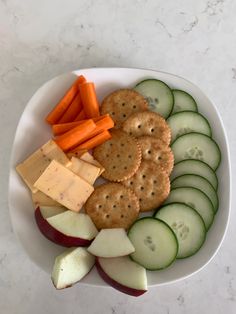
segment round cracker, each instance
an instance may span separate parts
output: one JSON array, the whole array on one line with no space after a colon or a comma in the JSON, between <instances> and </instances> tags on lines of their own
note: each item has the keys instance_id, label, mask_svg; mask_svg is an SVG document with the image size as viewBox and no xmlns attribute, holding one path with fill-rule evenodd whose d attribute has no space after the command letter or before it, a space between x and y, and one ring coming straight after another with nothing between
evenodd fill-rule
<instances>
[{"instance_id":1,"label":"round cracker","mask_svg":"<svg viewBox=\"0 0 236 314\"><path fill-rule=\"evenodd\" d=\"M165 144L160 140L156 138L148 136L143 136L138 138L138 142L141 149L142 155L143 160L149 160L154 162L170 175L171 171L173 170L174 162L174 156L172 151L170 147Z\"/></svg>"},{"instance_id":2,"label":"round cracker","mask_svg":"<svg viewBox=\"0 0 236 314\"><path fill-rule=\"evenodd\" d=\"M162 140L166 145L170 145L171 135L171 131L167 123L163 117L156 113L154 112L147 111L143 112L140 112L132 114L123 124L122 129L126 132L132 136L137 137L145 136L145 135L157 138Z\"/></svg>"},{"instance_id":3,"label":"round cracker","mask_svg":"<svg viewBox=\"0 0 236 314\"><path fill-rule=\"evenodd\" d=\"M140 167L134 176L129 179L122 182L125 186L131 188L134 192L138 198L140 203L140 212L149 211L158 208L166 199L168 197L170 190L170 182L169 177L166 172L161 169L158 165L151 161L142 161Z\"/></svg>"},{"instance_id":4,"label":"round cracker","mask_svg":"<svg viewBox=\"0 0 236 314\"><path fill-rule=\"evenodd\" d=\"M123 185L118 183L107 183L109 184L104 184L97 187L89 198L85 205L86 212L90 217L98 229L109 228L129 228L132 223L137 219L139 212L139 202L137 197L131 189L127 188Z\"/></svg>"},{"instance_id":5,"label":"round cracker","mask_svg":"<svg viewBox=\"0 0 236 314\"><path fill-rule=\"evenodd\" d=\"M126 119L133 113L143 111L148 109L148 104L146 100L142 95L135 91L130 89L120 89L108 95L103 101L101 105L101 109L100 110L102 115L108 113L110 114L114 122L115 128L119 128Z\"/></svg>"},{"instance_id":6,"label":"round cracker","mask_svg":"<svg viewBox=\"0 0 236 314\"><path fill-rule=\"evenodd\" d=\"M139 167L141 162L141 150L136 139L132 137L120 129L116 129L111 131L112 138L105 142L94 149L93 155L96 160L106 169L102 174L104 178L109 180L119 182L129 178L135 174Z\"/></svg>"}]
</instances>

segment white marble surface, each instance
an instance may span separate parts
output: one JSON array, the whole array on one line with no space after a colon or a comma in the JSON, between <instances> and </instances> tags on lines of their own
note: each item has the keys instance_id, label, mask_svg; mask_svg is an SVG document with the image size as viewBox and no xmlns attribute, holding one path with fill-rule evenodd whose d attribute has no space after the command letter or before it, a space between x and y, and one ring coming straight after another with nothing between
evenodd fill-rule
<instances>
[{"instance_id":1,"label":"white marble surface","mask_svg":"<svg viewBox=\"0 0 236 314\"><path fill-rule=\"evenodd\" d=\"M0 158L1 162L0 175L0 310L0 314L57 313L159 313L163 314L236 313L236 258L235 233L236 215L234 210L236 199L234 194L232 201L232 211L229 228L224 243L214 260L203 270L191 278L174 284L152 289L142 297L135 299L110 289L98 289L78 285L70 289L58 292L53 287L48 277L29 260L13 234L8 211L7 198L8 163L15 130L17 123L26 103L38 87L49 79L63 72L78 68L98 66L125 66L151 68L178 74L199 85L215 103L223 119L228 135L231 149L232 171L236 171L236 104L236 24L235 20L236 4L235 0L175 0L129 0L111 1L99 0L49 0L34 1L0 0L0 140ZM233 179L233 191L236 183Z\"/></svg>"}]
</instances>

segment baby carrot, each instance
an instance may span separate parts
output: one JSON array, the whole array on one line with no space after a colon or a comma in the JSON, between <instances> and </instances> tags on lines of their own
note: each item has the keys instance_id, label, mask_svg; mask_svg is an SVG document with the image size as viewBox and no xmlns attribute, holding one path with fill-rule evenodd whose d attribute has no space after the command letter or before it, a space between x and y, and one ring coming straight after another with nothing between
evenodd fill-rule
<instances>
[{"instance_id":1,"label":"baby carrot","mask_svg":"<svg viewBox=\"0 0 236 314\"><path fill-rule=\"evenodd\" d=\"M54 135L57 136L67 132L68 131L79 125L85 121L86 120L80 120L82 121L78 121L67 123L58 124L52 125L52 130Z\"/></svg>"},{"instance_id":2,"label":"baby carrot","mask_svg":"<svg viewBox=\"0 0 236 314\"><path fill-rule=\"evenodd\" d=\"M71 151L69 152L72 153L77 153L82 150L89 150L95 148L95 147L100 145L106 141L111 138L111 134L106 130L93 137L81 144Z\"/></svg>"},{"instance_id":3,"label":"baby carrot","mask_svg":"<svg viewBox=\"0 0 236 314\"><path fill-rule=\"evenodd\" d=\"M74 122L77 121L83 120L87 118L86 117L84 110L82 109L77 116L74 121Z\"/></svg>"},{"instance_id":4,"label":"baby carrot","mask_svg":"<svg viewBox=\"0 0 236 314\"><path fill-rule=\"evenodd\" d=\"M74 148L75 147L86 140L87 137L96 126L92 119L90 119L85 121L79 125L65 133L59 136L55 139L55 142L60 146L63 151L67 151Z\"/></svg>"},{"instance_id":5,"label":"baby carrot","mask_svg":"<svg viewBox=\"0 0 236 314\"><path fill-rule=\"evenodd\" d=\"M95 89L94 83L90 82L86 82L86 83L80 85L79 88L82 102L85 114L88 118L92 118L97 117L100 115L99 110L99 106L96 94Z\"/></svg>"},{"instance_id":6,"label":"baby carrot","mask_svg":"<svg viewBox=\"0 0 236 314\"><path fill-rule=\"evenodd\" d=\"M65 112L59 120L58 122L61 123L66 123L74 121L74 120L82 109L82 104L81 100L80 95L78 92L77 94L70 105L69 106Z\"/></svg>"},{"instance_id":7,"label":"baby carrot","mask_svg":"<svg viewBox=\"0 0 236 314\"><path fill-rule=\"evenodd\" d=\"M57 123L62 116L65 112L71 103L78 92L79 90L79 85L84 83L86 81L84 77L81 74L76 80L66 93L59 102L52 110L47 116L45 120L51 125Z\"/></svg>"}]
</instances>

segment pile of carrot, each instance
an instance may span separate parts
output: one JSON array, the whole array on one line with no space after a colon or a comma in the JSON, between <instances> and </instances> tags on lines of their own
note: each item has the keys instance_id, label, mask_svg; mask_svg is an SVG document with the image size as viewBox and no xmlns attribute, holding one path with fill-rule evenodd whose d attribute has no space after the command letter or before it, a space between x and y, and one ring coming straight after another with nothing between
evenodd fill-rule
<instances>
[{"instance_id":1,"label":"pile of carrot","mask_svg":"<svg viewBox=\"0 0 236 314\"><path fill-rule=\"evenodd\" d=\"M53 133L55 137L55 142L60 146L63 151L71 153L78 154L82 151L90 150L101 144L112 137L108 130L114 126L114 122L108 114L101 116L99 110L99 105L96 94L95 87L93 82L87 82L84 76L80 75L58 103L46 117L46 122L51 125Z\"/></svg>"}]
</instances>

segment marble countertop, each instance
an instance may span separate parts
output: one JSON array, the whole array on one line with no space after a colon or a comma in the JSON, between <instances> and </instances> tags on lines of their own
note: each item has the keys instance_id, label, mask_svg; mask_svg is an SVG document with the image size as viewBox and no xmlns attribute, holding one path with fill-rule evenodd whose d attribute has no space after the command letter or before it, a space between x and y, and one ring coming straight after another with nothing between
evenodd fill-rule
<instances>
[{"instance_id":1,"label":"marble countertop","mask_svg":"<svg viewBox=\"0 0 236 314\"><path fill-rule=\"evenodd\" d=\"M33 1L0 0L0 140L1 179L0 184L0 310L1 314L80 313L136 313L191 314L206 313L211 314L236 313L236 247L234 242L236 218L234 208L236 204L236 198L233 194L231 218L228 231L222 246L212 262L200 272L192 277L174 284L153 288L141 298L132 298L108 288L97 289L90 287L77 285L64 291L55 291L47 275L29 260L13 233L9 216L7 200L8 165L15 130L21 114L27 102L32 95L44 82L57 75L75 69L89 67L117 66L140 67L165 71L183 76L198 85L215 104L221 115L227 131L231 150L232 172L236 171L236 102L236 24L235 20L236 4L235 0L175 0L131 0L127 1L83 0L50 0ZM233 192L236 186L233 180Z\"/></svg>"}]
</instances>

